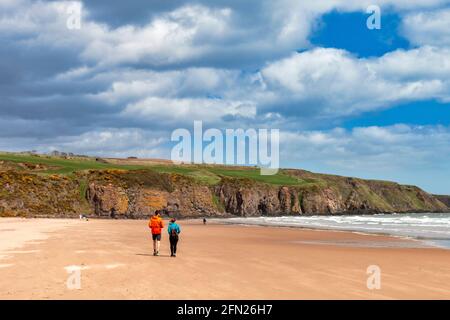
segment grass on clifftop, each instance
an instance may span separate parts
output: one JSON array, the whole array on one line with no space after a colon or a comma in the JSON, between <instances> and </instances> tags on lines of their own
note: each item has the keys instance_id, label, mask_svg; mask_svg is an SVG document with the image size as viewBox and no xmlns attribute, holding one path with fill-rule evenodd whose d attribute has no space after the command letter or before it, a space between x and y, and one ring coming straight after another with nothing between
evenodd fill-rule
<instances>
[{"instance_id":1,"label":"grass on clifftop","mask_svg":"<svg viewBox=\"0 0 450 320\"><path fill-rule=\"evenodd\" d=\"M198 181L211 185L214 185L220 182L222 176L233 178L248 179L259 182L268 184L289 186L302 184L302 180L283 173L281 169L276 175L261 175L259 168L250 167L246 168L242 167L238 168L234 167L222 167L196 165L184 167L182 167L171 165L164 166L158 165L160 166L152 166L151 169L159 172L183 174L192 177Z\"/></svg>"},{"instance_id":2,"label":"grass on clifftop","mask_svg":"<svg viewBox=\"0 0 450 320\"><path fill-rule=\"evenodd\" d=\"M55 157L31 155L24 155L4 153L0 153L0 161L8 161L16 163L25 163L40 164L56 168L43 171L40 173L55 174L69 174L78 171L86 170L119 169L125 169L132 170L145 168L142 166L122 166L99 162L89 158L83 159L85 158L66 159Z\"/></svg>"},{"instance_id":3,"label":"grass on clifftop","mask_svg":"<svg viewBox=\"0 0 450 320\"><path fill-rule=\"evenodd\" d=\"M39 174L55 174L68 175L78 171L89 170L104 170L109 169L136 170L147 169L161 173L175 173L191 177L203 184L212 185L219 183L222 177L239 178L252 180L257 182L275 185L293 186L309 184L315 182L310 179L303 179L286 174L282 169L276 175L260 175L260 168L250 167L233 167L202 165L175 165L171 164L165 165L121 165L96 161L92 158L78 158L66 159L42 155L25 155L9 153L0 153L0 161L7 161L17 163L26 163L46 165L51 168L47 170L36 171Z\"/></svg>"}]
</instances>

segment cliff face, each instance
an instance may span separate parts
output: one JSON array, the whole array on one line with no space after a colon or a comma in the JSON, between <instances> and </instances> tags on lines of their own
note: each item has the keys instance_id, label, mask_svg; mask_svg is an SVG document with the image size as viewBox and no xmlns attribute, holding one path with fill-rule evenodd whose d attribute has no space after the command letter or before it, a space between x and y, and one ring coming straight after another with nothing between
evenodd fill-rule
<instances>
[{"instance_id":1,"label":"cliff face","mask_svg":"<svg viewBox=\"0 0 450 320\"><path fill-rule=\"evenodd\" d=\"M243 216L275 215L286 214L301 214L303 211L300 204L297 190L286 187L276 187L265 185L255 185L250 182L245 182L228 179L224 179L219 186L215 188L214 192L226 212L232 215Z\"/></svg>"},{"instance_id":2,"label":"cliff face","mask_svg":"<svg viewBox=\"0 0 450 320\"><path fill-rule=\"evenodd\" d=\"M214 202L214 198L211 188L201 185L192 180L176 174L162 174L146 171L124 172L108 170L104 172L92 172L89 176L89 185L86 196L90 205L97 216L109 216L114 215L120 217L138 218L149 216L156 210L163 210L172 216L217 216L222 214Z\"/></svg>"},{"instance_id":3,"label":"cliff face","mask_svg":"<svg viewBox=\"0 0 450 320\"><path fill-rule=\"evenodd\" d=\"M160 173L149 170L95 170L79 172L69 176L47 175L12 170L8 169L0 172L0 216L77 216L82 213L100 217L115 217L140 218L147 217L156 210L162 210L167 214L180 217L225 216L291 215L314 214L351 214L391 212L422 212L449 211L448 203L449 197L435 197L414 186L405 186L390 182L366 180L326 175L321 175L299 170L287 170L283 173L298 180L296 185L277 185L258 182L252 179L227 177L223 176L218 183L207 184L188 176L172 173Z\"/></svg>"},{"instance_id":4,"label":"cliff face","mask_svg":"<svg viewBox=\"0 0 450 320\"><path fill-rule=\"evenodd\" d=\"M342 177L339 183L326 183L322 185L307 185L298 187L238 186L229 181L216 188L216 192L228 212L234 215L247 216L291 214L354 214L406 212L424 212L445 211L449 208L433 196L414 186L403 186L394 183L362 180Z\"/></svg>"},{"instance_id":5,"label":"cliff face","mask_svg":"<svg viewBox=\"0 0 450 320\"><path fill-rule=\"evenodd\" d=\"M14 171L0 172L0 216L42 216L61 217L75 215L88 209L83 200L83 196L80 192L80 185L78 181L62 176L55 175L45 176Z\"/></svg>"},{"instance_id":6,"label":"cliff face","mask_svg":"<svg viewBox=\"0 0 450 320\"><path fill-rule=\"evenodd\" d=\"M433 196L444 204L450 209L450 196L446 195L433 195Z\"/></svg>"}]
</instances>

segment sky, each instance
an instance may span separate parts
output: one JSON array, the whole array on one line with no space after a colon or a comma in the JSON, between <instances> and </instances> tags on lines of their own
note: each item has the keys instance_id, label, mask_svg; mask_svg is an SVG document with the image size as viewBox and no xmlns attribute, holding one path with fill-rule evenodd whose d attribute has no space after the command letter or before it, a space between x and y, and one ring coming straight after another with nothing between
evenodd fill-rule
<instances>
[{"instance_id":1,"label":"sky","mask_svg":"<svg viewBox=\"0 0 450 320\"><path fill-rule=\"evenodd\" d=\"M73 1L0 0L0 150L9 151L35 150L42 152L57 150L82 154L121 157L131 156L170 158L171 134L177 128L192 129L194 120L202 120L205 128L280 129L280 166L364 178L390 180L419 186L432 193L450 195L450 0L320 0L310 1L278 0L219 0L215 1L143 0L114 1L96 0L81 2L81 28L68 28ZM373 4L381 8L381 29L368 29L366 21L372 15L366 11Z\"/></svg>"}]
</instances>

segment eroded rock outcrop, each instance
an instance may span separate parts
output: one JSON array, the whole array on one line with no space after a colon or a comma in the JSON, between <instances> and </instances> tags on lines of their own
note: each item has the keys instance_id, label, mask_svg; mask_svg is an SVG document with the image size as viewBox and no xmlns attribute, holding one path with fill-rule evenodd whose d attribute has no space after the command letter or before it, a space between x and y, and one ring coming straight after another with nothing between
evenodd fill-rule
<instances>
[{"instance_id":1,"label":"eroded rock outcrop","mask_svg":"<svg viewBox=\"0 0 450 320\"><path fill-rule=\"evenodd\" d=\"M302 212L300 207L298 195L296 190L285 187L275 187L263 185L255 186L248 182L242 184L235 181L226 179L220 186L217 186L215 192L218 196L226 211L232 215L245 216L273 215L288 214L299 214Z\"/></svg>"},{"instance_id":2,"label":"eroded rock outcrop","mask_svg":"<svg viewBox=\"0 0 450 320\"><path fill-rule=\"evenodd\" d=\"M0 216L53 216L62 217L77 216L82 213L99 217L138 218L148 217L156 210L161 210L170 216L187 217L214 216L259 216L321 214L353 214L387 212L419 212L450 211L448 202L449 197L435 197L414 186L406 186L391 182L367 180L327 175L321 175L299 170L285 170L284 174L297 178L299 182L293 185L279 185L263 183L243 178L222 177L217 183L211 184L204 183L186 175L170 173L160 173L150 170L93 170L68 176L58 175L43 175L4 168L0 173Z\"/></svg>"},{"instance_id":3,"label":"eroded rock outcrop","mask_svg":"<svg viewBox=\"0 0 450 320\"><path fill-rule=\"evenodd\" d=\"M361 214L399 212L423 212L448 211L447 206L433 196L414 186L405 186L390 182L361 180L361 179L327 176L330 180L322 180L318 182L313 182L297 186L283 187L257 184L224 178L221 185L216 187L216 192L228 213L240 216L279 215L316 214Z\"/></svg>"},{"instance_id":4,"label":"eroded rock outcrop","mask_svg":"<svg viewBox=\"0 0 450 320\"><path fill-rule=\"evenodd\" d=\"M94 208L95 214L99 216L108 216L115 217L115 215L125 215L128 213L129 205L129 199L125 191L122 187L115 186L111 184L103 185L98 185L94 183L90 183L87 195L88 199Z\"/></svg>"},{"instance_id":5,"label":"eroded rock outcrop","mask_svg":"<svg viewBox=\"0 0 450 320\"><path fill-rule=\"evenodd\" d=\"M90 178L89 188L87 194L87 198L97 216L122 216L132 218L138 218L150 216L155 210L160 210L172 216L182 216L187 217L221 215L221 213L214 201L212 190L207 186L200 185L191 179L175 174L157 174L151 173L152 177L147 176L148 172L143 171L134 173L136 179L133 183L129 183L130 178L126 172L110 171L106 171L100 179L98 175ZM139 173L140 177L136 177Z\"/></svg>"}]
</instances>

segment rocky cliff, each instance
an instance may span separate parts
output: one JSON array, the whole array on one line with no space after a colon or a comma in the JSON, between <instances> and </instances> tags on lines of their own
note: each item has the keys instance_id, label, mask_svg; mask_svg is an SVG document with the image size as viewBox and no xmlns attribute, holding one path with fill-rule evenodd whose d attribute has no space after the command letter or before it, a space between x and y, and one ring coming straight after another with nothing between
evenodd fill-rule
<instances>
[{"instance_id":1,"label":"rocky cliff","mask_svg":"<svg viewBox=\"0 0 450 320\"><path fill-rule=\"evenodd\" d=\"M327 176L319 182L310 182L300 186L280 187L256 185L252 184L244 185L235 181L226 179L220 185L216 187L215 192L224 206L226 211L234 215L245 216L292 214L358 214L405 212L424 212L445 211L449 208L433 196L414 186L405 186L390 182L364 180L353 178ZM295 175L302 175L302 171L291 171Z\"/></svg>"},{"instance_id":2,"label":"rocky cliff","mask_svg":"<svg viewBox=\"0 0 450 320\"><path fill-rule=\"evenodd\" d=\"M0 171L0 216L38 216L61 217L76 215L89 209L80 192L80 181L65 176L55 175L41 176L41 175L17 171Z\"/></svg>"},{"instance_id":3,"label":"rocky cliff","mask_svg":"<svg viewBox=\"0 0 450 320\"><path fill-rule=\"evenodd\" d=\"M100 217L145 218L155 210L163 210L167 215L183 217L218 216L298 215L311 214L359 214L403 212L435 212L449 211L448 198L433 196L414 186L406 186L391 182L367 180L328 175L322 175L300 170L283 170L282 175L294 181L284 185L280 183L265 183L255 179L218 175L218 180L208 181L197 179L195 175L159 172L152 170L86 170L66 175L50 175L27 171L19 171L7 167L0 171L0 216L55 216L59 217L76 216L82 213Z\"/></svg>"},{"instance_id":4,"label":"rocky cliff","mask_svg":"<svg viewBox=\"0 0 450 320\"><path fill-rule=\"evenodd\" d=\"M446 195L432 195L444 204L449 208L450 208L450 196Z\"/></svg>"},{"instance_id":5,"label":"rocky cliff","mask_svg":"<svg viewBox=\"0 0 450 320\"><path fill-rule=\"evenodd\" d=\"M193 179L177 174L167 174L148 171L128 171L108 170L106 171L91 171L88 175L88 188L86 194L86 198L96 216L111 216L137 218L149 216L156 210L162 210L173 216L207 216L220 215L224 214L217 208L212 190L207 186L199 184Z\"/></svg>"}]
</instances>

